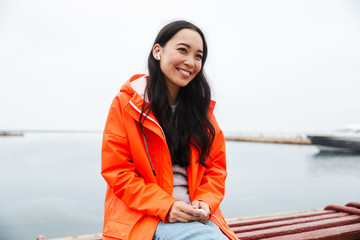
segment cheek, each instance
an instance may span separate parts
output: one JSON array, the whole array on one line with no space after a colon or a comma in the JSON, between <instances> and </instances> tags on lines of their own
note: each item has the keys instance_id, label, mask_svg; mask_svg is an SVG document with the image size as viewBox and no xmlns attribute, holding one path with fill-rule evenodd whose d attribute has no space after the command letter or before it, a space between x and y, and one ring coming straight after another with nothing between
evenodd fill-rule
<instances>
[{"instance_id":1,"label":"cheek","mask_svg":"<svg viewBox=\"0 0 360 240\"><path fill-rule=\"evenodd\" d=\"M177 65L180 61L179 59L173 56L169 57L171 58L164 57L160 62L160 66L162 70L169 69Z\"/></svg>"},{"instance_id":2,"label":"cheek","mask_svg":"<svg viewBox=\"0 0 360 240\"><path fill-rule=\"evenodd\" d=\"M197 63L196 66L196 73L197 75L200 71L202 67L201 64L202 63Z\"/></svg>"},{"instance_id":3,"label":"cheek","mask_svg":"<svg viewBox=\"0 0 360 240\"><path fill-rule=\"evenodd\" d=\"M164 61L160 61L160 69L165 75L169 70L169 65L166 60L162 60Z\"/></svg>"}]
</instances>

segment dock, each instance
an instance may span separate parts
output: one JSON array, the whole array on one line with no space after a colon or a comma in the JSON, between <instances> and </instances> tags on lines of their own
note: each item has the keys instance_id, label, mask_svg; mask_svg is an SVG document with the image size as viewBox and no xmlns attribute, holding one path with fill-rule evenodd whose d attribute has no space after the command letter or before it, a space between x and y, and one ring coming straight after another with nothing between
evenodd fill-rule
<instances>
[{"instance_id":1,"label":"dock","mask_svg":"<svg viewBox=\"0 0 360 240\"><path fill-rule=\"evenodd\" d=\"M309 145L311 144L311 142L308 138L300 136L286 137L266 136L258 135L260 136L249 136L243 135L245 136L240 135L242 136L225 136L225 140L230 141L237 141L250 142L269 143L291 144Z\"/></svg>"},{"instance_id":2,"label":"dock","mask_svg":"<svg viewBox=\"0 0 360 240\"><path fill-rule=\"evenodd\" d=\"M0 131L0 136L23 136L24 134L23 132L19 132L5 131Z\"/></svg>"}]
</instances>

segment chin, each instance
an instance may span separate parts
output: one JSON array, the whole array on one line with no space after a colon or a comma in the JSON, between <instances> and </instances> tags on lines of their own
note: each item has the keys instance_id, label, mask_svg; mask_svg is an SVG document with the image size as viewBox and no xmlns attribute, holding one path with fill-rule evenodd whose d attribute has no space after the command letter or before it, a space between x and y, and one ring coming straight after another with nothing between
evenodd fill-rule
<instances>
[{"instance_id":1,"label":"chin","mask_svg":"<svg viewBox=\"0 0 360 240\"><path fill-rule=\"evenodd\" d=\"M180 84L178 85L181 87L185 87L192 81L186 81L188 82L183 82Z\"/></svg>"}]
</instances>

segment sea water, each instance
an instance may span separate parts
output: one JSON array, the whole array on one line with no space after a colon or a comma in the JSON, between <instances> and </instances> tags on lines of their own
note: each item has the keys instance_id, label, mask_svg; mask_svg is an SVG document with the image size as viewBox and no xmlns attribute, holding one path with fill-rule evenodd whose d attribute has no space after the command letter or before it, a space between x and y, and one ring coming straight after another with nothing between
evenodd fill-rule
<instances>
[{"instance_id":1,"label":"sea water","mask_svg":"<svg viewBox=\"0 0 360 240\"><path fill-rule=\"evenodd\" d=\"M27 133L22 137L0 137L0 240L35 239L40 234L53 238L102 232L103 207L106 185L100 174L100 155L102 133ZM360 201L360 155L352 154L321 154L314 146L236 142L226 142L227 151L228 177L226 183L226 194L221 207L226 218L232 218L280 212L306 210L324 207L329 204L343 205L352 201Z\"/></svg>"}]
</instances>

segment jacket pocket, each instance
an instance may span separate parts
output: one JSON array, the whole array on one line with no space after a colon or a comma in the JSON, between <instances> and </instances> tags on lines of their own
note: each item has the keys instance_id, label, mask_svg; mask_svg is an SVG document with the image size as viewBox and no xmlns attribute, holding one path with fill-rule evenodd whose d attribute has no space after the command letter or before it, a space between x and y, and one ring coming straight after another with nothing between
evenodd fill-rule
<instances>
[{"instance_id":1,"label":"jacket pocket","mask_svg":"<svg viewBox=\"0 0 360 240\"><path fill-rule=\"evenodd\" d=\"M116 197L112 201L107 208L104 225L103 234L105 236L121 239L128 239L131 230L139 219L144 215L139 212L133 210L127 207L125 203Z\"/></svg>"},{"instance_id":2,"label":"jacket pocket","mask_svg":"<svg viewBox=\"0 0 360 240\"><path fill-rule=\"evenodd\" d=\"M125 239L127 238L132 227L126 224L117 222L109 221L108 221L104 227L103 231L103 235L106 236L121 239Z\"/></svg>"}]
</instances>

